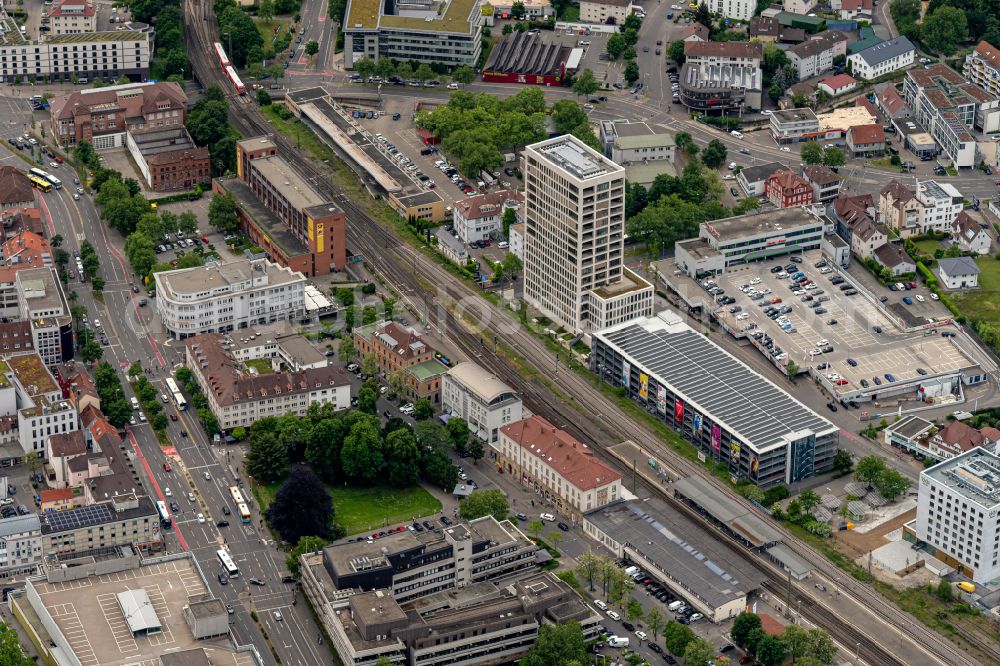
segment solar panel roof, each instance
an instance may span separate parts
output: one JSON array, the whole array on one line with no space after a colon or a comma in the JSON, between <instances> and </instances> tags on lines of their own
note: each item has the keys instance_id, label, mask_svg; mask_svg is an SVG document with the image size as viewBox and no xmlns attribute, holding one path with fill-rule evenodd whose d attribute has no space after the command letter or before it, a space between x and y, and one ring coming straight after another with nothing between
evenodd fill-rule
<instances>
[{"instance_id":1,"label":"solar panel roof","mask_svg":"<svg viewBox=\"0 0 1000 666\"><path fill-rule=\"evenodd\" d=\"M46 520L53 531L66 531L110 522L114 517L111 509L108 504L101 503L58 512L46 513Z\"/></svg>"},{"instance_id":2,"label":"solar panel roof","mask_svg":"<svg viewBox=\"0 0 1000 666\"><path fill-rule=\"evenodd\" d=\"M669 386L689 405L717 422L759 453L784 443L786 437L793 433L811 432L817 434L836 430L833 425L737 359L685 324L668 325L660 318L651 318L612 329L600 332L595 336L613 345L636 365L665 385Z\"/></svg>"}]
</instances>

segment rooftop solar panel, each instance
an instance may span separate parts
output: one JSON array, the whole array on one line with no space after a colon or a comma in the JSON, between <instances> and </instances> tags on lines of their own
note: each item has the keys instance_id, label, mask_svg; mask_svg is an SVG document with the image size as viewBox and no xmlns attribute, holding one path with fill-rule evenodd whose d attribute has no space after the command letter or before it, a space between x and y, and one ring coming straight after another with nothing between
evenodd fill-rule
<instances>
[{"instance_id":1,"label":"rooftop solar panel","mask_svg":"<svg viewBox=\"0 0 1000 666\"><path fill-rule=\"evenodd\" d=\"M66 531L106 523L113 519L112 511L107 504L97 504L69 510L46 514L46 520L54 531Z\"/></svg>"}]
</instances>

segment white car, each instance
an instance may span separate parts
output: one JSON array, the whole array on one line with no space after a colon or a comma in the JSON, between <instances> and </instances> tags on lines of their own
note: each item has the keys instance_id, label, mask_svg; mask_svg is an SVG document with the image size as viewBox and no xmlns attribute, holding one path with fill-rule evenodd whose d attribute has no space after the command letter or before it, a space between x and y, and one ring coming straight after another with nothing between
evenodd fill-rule
<instances>
[{"instance_id":1,"label":"white car","mask_svg":"<svg viewBox=\"0 0 1000 666\"><path fill-rule=\"evenodd\" d=\"M930 297L931 299L936 301L939 300L939 296L935 293L931 292L933 293L930 293Z\"/></svg>"},{"instance_id":2,"label":"white car","mask_svg":"<svg viewBox=\"0 0 1000 666\"><path fill-rule=\"evenodd\" d=\"M782 146L780 149L781 152L790 152L790 148L786 146Z\"/></svg>"},{"instance_id":3,"label":"white car","mask_svg":"<svg viewBox=\"0 0 1000 666\"><path fill-rule=\"evenodd\" d=\"M734 162L730 162L728 166L728 169L733 170L736 168L737 164Z\"/></svg>"},{"instance_id":4,"label":"white car","mask_svg":"<svg viewBox=\"0 0 1000 666\"><path fill-rule=\"evenodd\" d=\"M543 522L544 521L554 522L556 519L554 515L549 513L542 513L540 514L540 518Z\"/></svg>"},{"instance_id":5,"label":"white car","mask_svg":"<svg viewBox=\"0 0 1000 666\"><path fill-rule=\"evenodd\" d=\"M745 312L739 314L736 318L736 319L740 321L745 320L749 318L749 313Z\"/></svg>"},{"instance_id":6,"label":"white car","mask_svg":"<svg viewBox=\"0 0 1000 666\"><path fill-rule=\"evenodd\" d=\"M761 113L761 115L768 116L772 115L772 111L770 110L762 110Z\"/></svg>"},{"instance_id":7,"label":"white car","mask_svg":"<svg viewBox=\"0 0 1000 666\"><path fill-rule=\"evenodd\" d=\"M616 621L620 621L621 617L616 611L612 610L608 610L606 614L607 614L607 616Z\"/></svg>"},{"instance_id":8,"label":"white car","mask_svg":"<svg viewBox=\"0 0 1000 666\"><path fill-rule=\"evenodd\" d=\"M206 522L205 517L203 513L198 513L197 515L197 519L199 523L203 524Z\"/></svg>"},{"instance_id":9,"label":"white car","mask_svg":"<svg viewBox=\"0 0 1000 666\"><path fill-rule=\"evenodd\" d=\"M7 498L0 499L0 506L4 506L11 505L14 503L14 499L9 497Z\"/></svg>"},{"instance_id":10,"label":"white car","mask_svg":"<svg viewBox=\"0 0 1000 666\"><path fill-rule=\"evenodd\" d=\"M172 493L169 487L165 487L164 489L164 493L165 497L172 497Z\"/></svg>"},{"instance_id":11,"label":"white car","mask_svg":"<svg viewBox=\"0 0 1000 666\"><path fill-rule=\"evenodd\" d=\"M697 613L692 614L689 619L690 622L695 622L703 618L704 616L700 613L695 612Z\"/></svg>"},{"instance_id":12,"label":"white car","mask_svg":"<svg viewBox=\"0 0 1000 666\"><path fill-rule=\"evenodd\" d=\"M735 180L735 176L734 176L731 174L725 174L722 179L725 180Z\"/></svg>"},{"instance_id":13,"label":"white car","mask_svg":"<svg viewBox=\"0 0 1000 666\"><path fill-rule=\"evenodd\" d=\"M925 300L924 296L918 294L913 297L919 302L925 302Z\"/></svg>"},{"instance_id":14,"label":"white car","mask_svg":"<svg viewBox=\"0 0 1000 666\"><path fill-rule=\"evenodd\" d=\"M641 640L647 640L647 634L644 632L640 630L636 630L635 635Z\"/></svg>"},{"instance_id":15,"label":"white car","mask_svg":"<svg viewBox=\"0 0 1000 666\"><path fill-rule=\"evenodd\" d=\"M58 168L59 166L59 164L53 161L54 162L50 162L49 165L52 168Z\"/></svg>"},{"instance_id":16,"label":"white car","mask_svg":"<svg viewBox=\"0 0 1000 666\"><path fill-rule=\"evenodd\" d=\"M588 103L583 105L583 109L586 110L593 110L594 108L595 107L591 104Z\"/></svg>"},{"instance_id":17,"label":"white car","mask_svg":"<svg viewBox=\"0 0 1000 666\"><path fill-rule=\"evenodd\" d=\"M750 284L752 285L756 285L761 283L761 278L759 277L755 277L750 280Z\"/></svg>"},{"instance_id":18,"label":"white car","mask_svg":"<svg viewBox=\"0 0 1000 666\"><path fill-rule=\"evenodd\" d=\"M816 340L815 346L818 348L824 347L828 345L829 343L827 339L821 339L817 341Z\"/></svg>"},{"instance_id":19,"label":"white car","mask_svg":"<svg viewBox=\"0 0 1000 666\"><path fill-rule=\"evenodd\" d=\"M597 599L598 600L594 600L594 605L603 611L607 611L608 610L608 606L604 601Z\"/></svg>"}]
</instances>

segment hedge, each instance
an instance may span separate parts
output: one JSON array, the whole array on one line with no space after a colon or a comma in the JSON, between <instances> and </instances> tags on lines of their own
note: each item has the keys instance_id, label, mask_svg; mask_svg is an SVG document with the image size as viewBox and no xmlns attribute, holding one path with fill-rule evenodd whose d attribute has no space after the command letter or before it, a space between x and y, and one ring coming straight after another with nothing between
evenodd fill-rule
<instances>
[{"instance_id":1,"label":"hedge","mask_svg":"<svg viewBox=\"0 0 1000 666\"><path fill-rule=\"evenodd\" d=\"M952 313L955 317L960 317L961 313L948 294L939 289L939 284L937 279L929 269L919 260L916 264L918 270L924 277L927 287L936 294L940 300Z\"/></svg>"}]
</instances>

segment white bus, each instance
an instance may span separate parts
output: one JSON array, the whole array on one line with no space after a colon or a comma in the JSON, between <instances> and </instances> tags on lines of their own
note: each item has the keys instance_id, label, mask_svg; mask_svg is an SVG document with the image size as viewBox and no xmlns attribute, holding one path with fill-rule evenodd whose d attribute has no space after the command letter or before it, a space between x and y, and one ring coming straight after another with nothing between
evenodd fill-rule
<instances>
[{"instance_id":1,"label":"white bus","mask_svg":"<svg viewBox=\"0 0 1000 666\"><path fill-rule=\"evenodd\" d=\"M156 505L160 518L161 527L167 528L171 527L171 518L168 512L166 503L163 501L157 501Z\"/></svg>"},{"instance_id":2,"label":"white bus","mask_svg":"<svg viewBox=\"0 0 1000 666\"><path fill-rule=\"evenodd\" d=\"M186 400L180 391L176 381L172 378L168 377L166 380L166 385L172 396L178 409L182 411L186 410L187 404Z\"/></svg>"},{"instance_id":3,"label":"white bus","mask_svg":"<svg viewBox=\"0 0 1000 666\"><path fill-rule=\"evenodd\" d=\"M60 180L52 175L38 168L31 168L29 171L30 174L36 176L45 180L52 184L57 189L62 189L62 184Z\"/></svg>"},{"instance_id":4,"label":"white bus","mask_svg":"<svg viewBox=\"0 0 1000 666\"><path fill-rule=\"evenodd\" d=\"M224 570L225 570L230 578L235 578L239 577L239 570L226 550L221 549L216 552Z\"/></svg>"}]
</instances>

